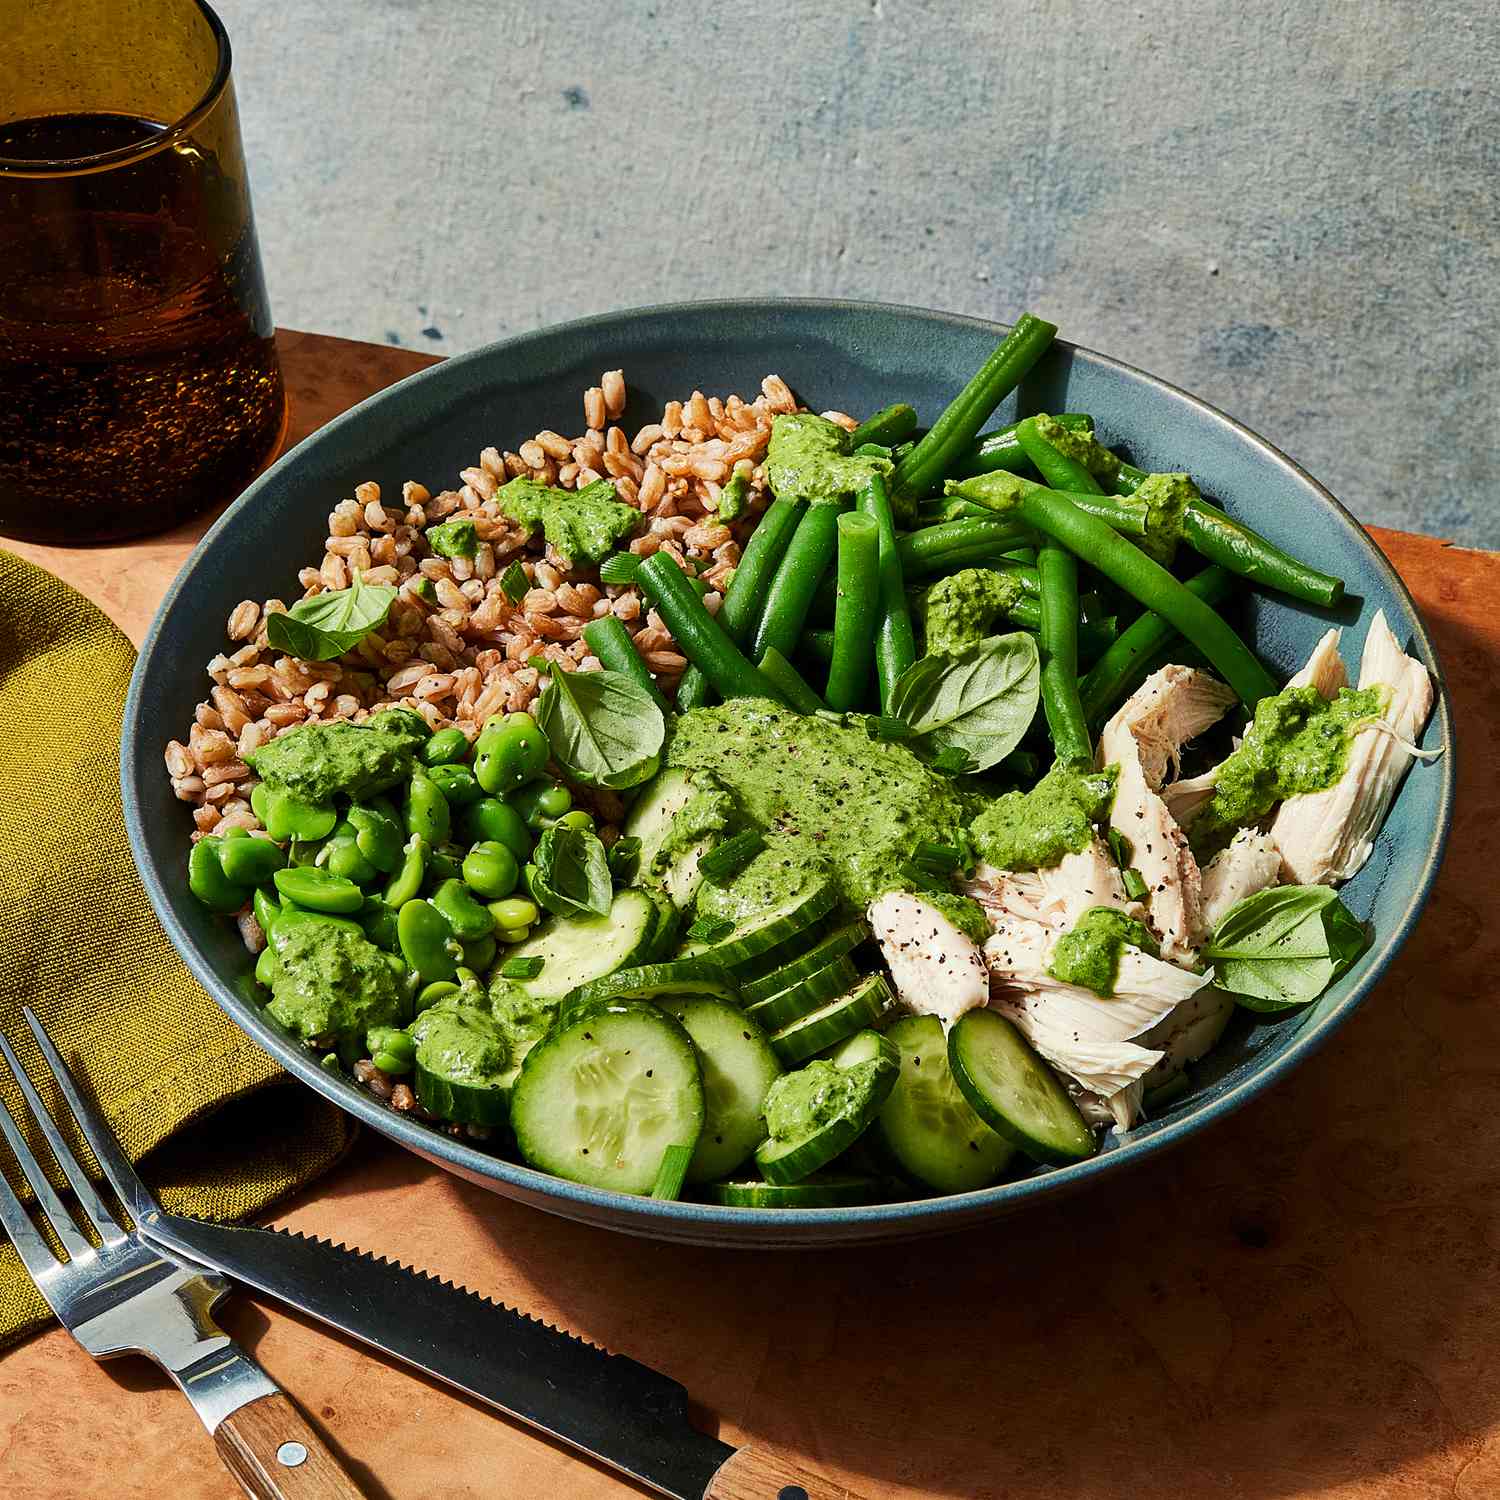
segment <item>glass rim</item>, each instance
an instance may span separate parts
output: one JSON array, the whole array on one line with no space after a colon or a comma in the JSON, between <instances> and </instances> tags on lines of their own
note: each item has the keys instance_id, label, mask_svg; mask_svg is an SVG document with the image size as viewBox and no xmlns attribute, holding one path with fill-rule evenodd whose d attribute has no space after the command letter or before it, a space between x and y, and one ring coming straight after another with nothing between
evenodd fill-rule
<instances>
[{"instance_id":1,"label":"glass rim","mask_svg":"<svg viewBox=\"0 0 1500 1500\"><path fill-rule=\"evenodd\" d=\"M12 158L0 154L0 176L43 177L64 177L100 172L139 161L171 146L187 134L216 107L229 83L232 63L231 43L223 22L206 0L192 0L211 30L217 49L216 66L207 87L191 108L156 134L139 142L88 155L40 161L34 158Z\"/></svg>"}]
</instances>

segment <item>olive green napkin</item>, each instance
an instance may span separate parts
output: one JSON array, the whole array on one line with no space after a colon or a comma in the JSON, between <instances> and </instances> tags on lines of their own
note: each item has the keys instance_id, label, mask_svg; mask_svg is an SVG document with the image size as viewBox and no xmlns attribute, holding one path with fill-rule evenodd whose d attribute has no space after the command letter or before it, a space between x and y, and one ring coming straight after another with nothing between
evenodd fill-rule
<instances>
[{"instance_id":1,"label":"olive green napkin","mask_svg":"<svg viewBox=\"0 0 1500 1500\"><path fill-rule=\"evenodd\" d=\"M29 1067L41 1061L19 1009L29 1003L100 1104L133 1161L145 1158L143 1174L169 1209L222 1220L247 1216L332 1166L353 1140L354 1121L289 1078L224 1016L190 975L162 932L135 871L125 833L118 786L120 716L135 653L127 639L89 601L48 573L0 550L0 1027ZM0 1347L43 1325L51 1316L8 1242L0 1234ZM0 1064L0 1098L18 1120L26 1119L19 1089ZM21 1182L13 1158L0 1143L0 1167L14 1184ZM33 1127L28 1138L46 1161Z\"/></svg>"}]
</instances>

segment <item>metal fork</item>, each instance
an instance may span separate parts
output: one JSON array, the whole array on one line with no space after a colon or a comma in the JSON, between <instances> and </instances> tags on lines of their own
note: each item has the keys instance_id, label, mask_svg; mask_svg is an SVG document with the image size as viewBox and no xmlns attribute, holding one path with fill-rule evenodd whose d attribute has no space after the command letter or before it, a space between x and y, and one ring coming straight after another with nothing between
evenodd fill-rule
<instances>
[{"instance_id":1,"label":"metal fork","mask_svg":"<svg viewBox=\"0 0 1500 1500\"><path fill-rule=\"evenodd\" d=\"M217 1326L211 1312L231 1287L222 1276L148 1245L134 1225L157 1205L102 1117L84 1097L34 1013L22 1011L80 1130L130 1218L128 1225L113 1213L71 1151L8 1042L0 1035L0 1051L21 1089L31 1113L100 1242L91 1244L34 1156L9 1110L0 1104L0 1128L67 1258L60 1261L4 1177L0 1175L0 1222L57 1319L96 1360L127 1353L144 1353L160 1366L187 1397L213 1438L223 1461L253 1500L358 1500L362 1494L302 1416L264 1371Z\"/></svg>"}]
</instances>

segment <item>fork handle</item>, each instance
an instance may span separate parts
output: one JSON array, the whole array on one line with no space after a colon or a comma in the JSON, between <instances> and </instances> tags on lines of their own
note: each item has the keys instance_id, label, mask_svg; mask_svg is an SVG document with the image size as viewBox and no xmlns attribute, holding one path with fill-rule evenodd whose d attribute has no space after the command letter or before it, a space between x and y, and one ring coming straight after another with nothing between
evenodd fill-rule
<instances>
[{"instance_id":1,"label":"fork handle","mask_svg":"<svg viewBox=\"0 0 1500 1500\"><path fill-rule=\"evenodd\" d=\"M214 1431L214 1439L223 1462L253 1500L366 1500L364 1491L359 1489L314 1429L284 1394L265 1395L231 1412Z\"/></svg>"}]
</instances>

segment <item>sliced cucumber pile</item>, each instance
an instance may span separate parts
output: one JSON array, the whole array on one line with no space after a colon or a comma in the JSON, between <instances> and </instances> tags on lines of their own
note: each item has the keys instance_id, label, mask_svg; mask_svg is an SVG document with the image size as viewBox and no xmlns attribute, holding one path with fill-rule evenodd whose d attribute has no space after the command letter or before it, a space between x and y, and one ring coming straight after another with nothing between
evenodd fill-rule
<instances>
[{"instance_id":1,"label":"sliced cucumber pile","mask_svg":"<svg viewBox=\"0 0 1500 1500\"><path fill-rule=\"evenodd\" d=\"M737 1003L740 998L738 989L729 973L702 958L624 968L581 985L567 996L566 1005L571 1010L611 999L663 1000L683 996L704 996Z\"/></svg>"},{"instance_id":2,"label":"sliced cucumber pile","mask_svg":"<svg viewBox=\"0 0 1500 1500\"><path fill-rule=\"evenodd\" d=\"M793 1183L774 1183L755 1179L723 1181L712 1185L706 1194L712 1201L726 1206L771 1209L847 1207L879 1201L887 1186L874 1176L834 1171L813 1174Z\"/></svg>"},{"instance_id":3,"label":"sliced cucumber pile","mask_svg":"<svg viewBox=\"0 0 1500 1500\"><path fill-rule=\"evenodd\" d=\"M859 972L848 955L843 955L791 984L786 988L746 1007L749 1014L770 1031L777 1031L806 1017L835 998L853 989L859 982Z\"/></svg>"},{"instance_id":4,"label":"sliced cucumber pile","mask_svg":"<svg viewBox=\"0 0 1500 1500\"><path fill-rule=\"evenodd\" d=\"M573 1019L530 1050L512 1093L510 1120L520 1152L531 1165L575 1183L638 1195L651 1194L667 1146L696 1143L704 1123L705 1103L698 1058L691 1039L681 1024L656 1005L630 1002L604 1004Z\"/></svg>"},{"instance_id":5,"label":"sliced cucumber pile","mask_svg":"<svg viewBox=\"0 0 1500 1500\"><path fill-rule=\"evenodd\" d=\"M736 973L749 961L796 940L832 911L837 902L837 892L831 884L818 884L792 895L776 905L762 910L745 919L716 943L691 943L682 950L685 957L701 956Z\"/></svg>"},{"instance_id":6,"label":"sliced cucumber pile","mask_svg":"<svg viewBox=\"0 0 1500 1500\"><path fill-rule=\"evenodd\" d=\"M624 968L648 962L653 955L659 912L657 904L643 891L629 889L616 891L608 916L550 918L530 937L505 951L508 960L541 958L543 967L535 977L521 982L532 995L559 1001L580 986Z\"/></svg>"},{"instance_id":7,"label":"sliced cucumber pile","mask_svg":"<svg viewBox=\"0 0 1500 1500\"><path fill-rule=\"evenodd\" d=\"M808 949L799 942L800 954L758 976L748 973L754 965L748 964L741 969L742 980L741 991L743 1002L749 1006L787 989L836 960L850 953L871 936L869 927L863 921L845 924L834 929Z\"/></svg>"},{"instance_id":8,"label":"sliced cucumber pile","mask_svg":"<svg viewBox=\"0 0 1500 1500\"><path fill-rule=\"evenodd\" d=\"M857 984L854 988L771 1034L771 1043L784 1065L793 1065L835 1046L861 1029L876 1025L891 1004L892 995L883 976L872 975Z\"/></svg>"}]
</instances>

